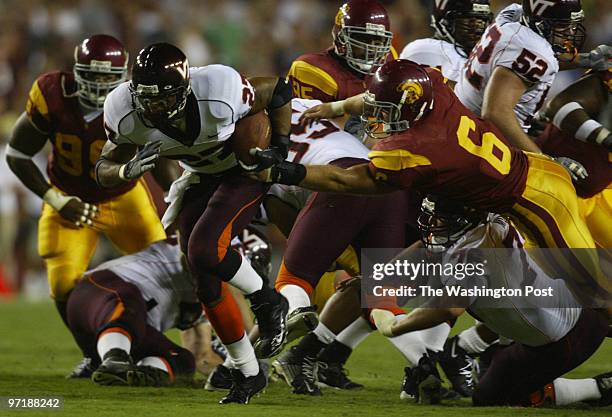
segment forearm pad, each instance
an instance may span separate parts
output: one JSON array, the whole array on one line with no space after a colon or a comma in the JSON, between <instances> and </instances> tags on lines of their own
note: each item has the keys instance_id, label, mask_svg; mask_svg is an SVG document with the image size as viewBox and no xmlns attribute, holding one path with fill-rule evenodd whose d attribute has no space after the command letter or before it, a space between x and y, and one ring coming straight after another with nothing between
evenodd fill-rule
<instances>
[{"instance_id":1,"label":"forearm pad","mask_svg":"<svg viewBox=\"0 0 612 417\"><path fill-rule=\"evenodd\" d=\"M305 165L284 161L274 165L271 169L271 176L272 182L277 183L289 185L297 185L305 178L306 174L306 169Z\"/></svg>"}]
</instances>

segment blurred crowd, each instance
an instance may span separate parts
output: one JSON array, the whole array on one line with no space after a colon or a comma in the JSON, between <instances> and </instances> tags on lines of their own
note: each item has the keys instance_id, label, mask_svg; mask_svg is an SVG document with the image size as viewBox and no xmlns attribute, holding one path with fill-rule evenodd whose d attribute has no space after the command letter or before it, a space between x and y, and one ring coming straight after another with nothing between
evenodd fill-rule
<instances>
[{"instance_id":1,"label":"blurred crowd","mask_svg":"<svg viewBox=\"0 0 612 417\"><path fill-rule=\"evenodd\" d=\"M122 40L133 58L142 47L157 41L173 42L184 50L193 66L220 63L230 65L247 75L284 75L295 58L305 52L323 50L331 44L331 29L337 8L342 2L337 0L96 0L0 0L0 145L7 140L17 116L23 111L28 90L39 74L56 69L72 70L74 46L90 34L108 33ZM20 186L5 165L3 150L0 151L0 293L3 273L13 287L19 289L30 280L44 279L41 260L36 256L36 223L42 202ZM399 51L410 40L430 36L429 13L434 0L382 0L390 13L395 46ZM587 43L585 50L612 40L612 2L608 0L582 0L586 15ZM508 4L511 0L490 0L495 13ZM569 82L566 75L561 82Z\"/></svg>"}]
</instances>

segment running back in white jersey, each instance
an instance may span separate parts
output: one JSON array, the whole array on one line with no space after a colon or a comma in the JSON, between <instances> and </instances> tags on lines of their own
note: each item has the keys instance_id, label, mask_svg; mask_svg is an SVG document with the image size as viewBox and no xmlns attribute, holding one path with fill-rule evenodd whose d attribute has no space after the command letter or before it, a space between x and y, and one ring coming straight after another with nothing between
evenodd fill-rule
<instances>
[{"instance_id":1,"label":"running back in white jersey","mask_svg":"<svg viewBox=\"0 0 612 417\"><path fill-rule=\"evenodd\" d=\"M153 126L138 115L133 105L128 82L122 84L110 93L105 101L104 110L105 126L109 140L116 144L128 144L143 145L148 142L161 141L161 156L180 160L180 165L188 171L209 174L215 174L228 170L237 164L234 154L224 143L234 132L236 122L250 112L254 97L254 89L248 81L231 67L220 65L211 65L203 67L190 68L191 90L185 112L192 110L190 120L199 119L199 124L191 127L192 137L178 141Z\"/></svg>"},{"instance_id":2,"label":"running back in white jersey","mask_svg":"<svg viewBox=\"0 0 612 417\"><path fill-rule=\"evenodd\" d=\"M308 126L299 126L299 118L303 112L310 108L322 103L318 100L295 98L292 101L292 129L290 137L290 146L287 161L299 163L306 165L326 165L333 161L343 158L357 158L367 160L369 149L352 135L346 132L339 126L332 121L323 119ZM269 192L300 211L311 192L300 187L278 184L274 184Z\"/></svg>"},{"instance_id":3,"label":"running back in white jersey","mask_svg":"<svg viewBox=\"0 0 612 417\"><path fill-rule=\"evenodd\" d=\"M181 263L181 252L178 244L165 241L158 241L142 251L106 262L86 273L86 275L99 270L107 270L113 272L122 279L136 286L140 291L145 302L155 304L147 313L147 323L158 330L163 332L175 326L180 314L179 302L197 303L198 299L195 290L195 285L191 276Z\"/></svg>"},{"instance_id":4,"label":"running back in white jersey","mask_svg":"<svg viewBox=\"0 0 612 417\"><path fill-rule=\"evenodd\" d=\"M500 12L494 23L489 26L478 43L473 50L463 70L463 74L455 87L455 93L463 104L479 116L481 112L485 88L495 68L499 66L508 68L524 80L527 86L527 90L521 97L514 110L523 130L527 132L531 123L531 119L543 103L559 68L558 62L549 43L542 37L525 25L521 24L522 8L517 4L512 4Z\"/></svg>"},{"instance_id":5,"label":"running back in white jersey","mask_svg":"<svg viewBox=\"0 0 612 417\"><path fill-rule=\"evenodd\" d=\"M450 277L444 277L446 285L459 285L467 288L484 285L488 288L519 288L519 284L524 283L526 275L531 277L530 285L538 289L553 288L554 299L546 301L551 304L555 302L555 307L527 308L522 304L517 306L510 297L500 299L495 307L491 307L491 299L471 297L469 309L492 330L504 337L532 346L539 346L559 340L573 328L580 316L581 309L575 307L577 303L563 280L550 278L524 251L512 250L503 253L513 256L511 261L507 256L487 256L486 276L465 278L462 282ZM523 241L518 231L501 216L490 214L488 222L469 231L447 251L445 262L466 262L465 255L467 249L493 249L522 247Z\"/></svg>"},{"instance_id":6,"label":"running back in white jersey","mask_svg":"<svg viewBox=\"0 0 612 417\"><path fill-rule=\"evenodd\" d=\"M418 39L406 45L400 55L400 59L407 59L422 65L438 68L446 78L455 83L457 83L462 74L463 67L467 59L460 54L452 43L443 40L431 38Z\"/></svg>"}]
</instances>

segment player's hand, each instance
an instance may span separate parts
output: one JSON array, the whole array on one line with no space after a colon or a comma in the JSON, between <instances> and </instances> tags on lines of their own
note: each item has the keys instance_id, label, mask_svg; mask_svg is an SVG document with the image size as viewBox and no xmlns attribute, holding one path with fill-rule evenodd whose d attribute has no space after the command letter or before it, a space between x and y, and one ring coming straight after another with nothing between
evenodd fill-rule
<instances>
[{"instance_id":1,"label":"player's hand","mask_svg":"<svg viewBox=\"0 0 612 417\"><path fill-rule=\"evenodd\" d=\"M587 53L579 53L579 66L584 67L591 68L596 71L605 71L612 67L612 46L607 45L603 44L605 45L600 45L591 51Z\"/></svg>"},{"instance_id":2,"label":"player's hand","mask_svg":"<svg viewBox=\"0 0 612 417\"><path fill-rule=\"evenodd\" d=\"M578 162L570 158L566 157L558 157L554 158L556 162L560 164L567 170L571 177L574 182L578 182L587 178L588 177L588 173L584 166Z\"/></svg>"},{"instance_id":3,"label":"player's hand","mask_svg":"<svg viewBox=\"0 0 612 417\"><path fill-rule=\"evenodd\" d=\"M383 335L387 337L393 337L395 336L392 331L392 326L396 323L396 319L394 314L388 310L378 309L371 309L370 317L375 324L379 332Z\"/></svg>"},{"instance_id":4,"label":"player's hand","mask_svg":"<svg viewBox=\"0 0 612 417\"><path fill-rule=\"evenodd\" d=\"M93 226L93 219L98 215L98 209L95 205L83 202L79 197L65 195L54 189L50 188L43 197L43 200L57 211L63 218L72 223L78 228L85 226Z\"/></svg>"},{"instance_id":5,"label":"player's hand","mask_svg":"<svg viewBox=\"0 0 612 417\"><path fill-rule=\"evenodd\" d=\"M161 141L154 142L149 142L140 150L137 153L131 160L120 168L119 174L122 179L128 181L135 180L154 168L158 160L161 148Z\"/></svg>"},{"instance_id":6,"label":"player's hand","mask_svg":"<svg viewBox=\"0 0 612 417\"><path fill-rule=\"evenodd\" d=\"M255 157L257 164L250 166L246 166L241 164L243 168L247 171L258 172L265 170L285 160L285 156L283 154L282 150L273 146L269 148L264 150L257 148L252 148L249 152L251 156Z\"/></svg>"},{"instance_id":7,"label":"player's hand","mask_svg":"<svg viewBox=\"0 0 612 417\"><path fill-rule=\"evenodd\" d=\"M307 125L309 126L321 119L327 119L339 116L343 114L343 111L340 111L334 108L333 103L323 103L308 109L302 113L299 119L299 124L304 126Z\"/></svg>"}]
</instances>

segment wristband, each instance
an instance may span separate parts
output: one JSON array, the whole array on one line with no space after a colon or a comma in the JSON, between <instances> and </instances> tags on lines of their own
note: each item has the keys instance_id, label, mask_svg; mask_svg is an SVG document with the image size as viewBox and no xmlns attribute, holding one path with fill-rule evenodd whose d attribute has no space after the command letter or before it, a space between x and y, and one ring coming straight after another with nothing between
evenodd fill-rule
<instances>
[{"instance_id":1,"label":"wristband","mask_svg":"<svg viewBox=\"0 0 612 417\"><path fill-rule=\"evenodd\" d=\"M271 178L272 182L277 183L288 185L297 185L305 178L306 174L306 169L305 165L284 161L280 163L275 165L271 169Z\"/></svg>"},{"instance_id":2,"label":"wristband","mask_svg":"<svg viewBox=\"0 0 612 417\"><path fill-rule=\"evenodd\" d=\"M569 102L562 106L555 114L552 120L552 124L561 130L561 124L566 117L572 112L579 109L583 108L579 103L575 102Z\"/></svg>"},{"instance_id":3,"label":"wristband","mask_svg":"<svg viewBox=\"0 0 612 417\"><path fill-rule=\"evenodd\" d=\"M339 101L335 101L330 103L330 108L331 110L334 114L334 116L340 116L344 114L345 112L345 104L346 100L343 100Z\"/></svg>"},{"instance_id":4,"label":"wristband","mask_svg":"<svg viewBox=\"0 0 612 417\"><path fill-rule=\"evenodd\" d=\"M124 172L127 164L123 164L119 169L118 174L120 179L124 181L130 181L125 177Z\"/></svg>"},{"instance_id":5,"label":"wristband","mask_svg":"<svg viewBox=\"0 0 612 417\"><path fill-rule=\"evenodd\" d=\"M67 196L62 194L53 188L49 188L43 196L43 200L57 211L60 211L73 197Z\"/></svg>"}]
</instances>

